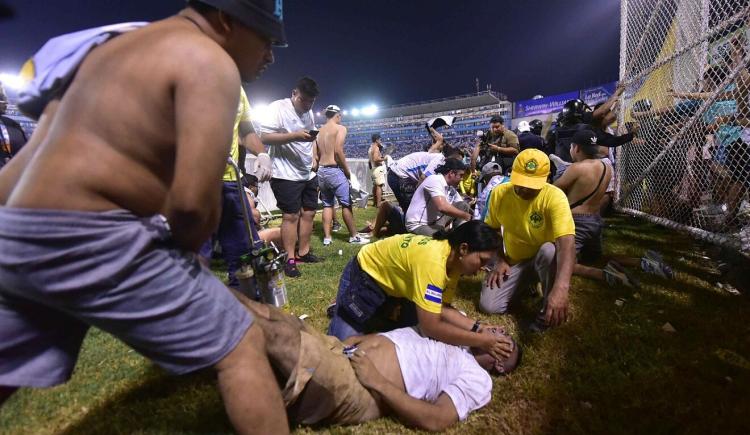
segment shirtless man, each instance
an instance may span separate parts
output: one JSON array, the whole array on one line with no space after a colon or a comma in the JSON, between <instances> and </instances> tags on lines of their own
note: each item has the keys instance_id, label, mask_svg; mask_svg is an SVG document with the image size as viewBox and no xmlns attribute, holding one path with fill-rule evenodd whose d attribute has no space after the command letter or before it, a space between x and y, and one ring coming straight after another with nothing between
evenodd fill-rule
<instances>
[{"instance_id":1,"label":"shirtless man","mask_svg":"<svg viewBox=\"0 0 750 435\"><path fill-rule=\"evenodd\" d=\"M221 176L229 151L241 80L253 80L273 61L272 46L286 44L279 1L192 1L177 15L121 35L93 50L83 61L62 98L46 107L33 141L0 174L0 270L0 402L20 386L47 387L69 380L83 339L90 325L107 331L170 372L180 374L211 366L217 370L219 387L231 422L239 433L288 433L283 404L266 353L266 338L251 316L209 269L202 267L194 254L216 225L220 214Z\"/></svg>"},{"instance_id":2,"label":"shirtless man","mask_svg":"<svg viewBox=\"0 0 750 435\"><path fill-rule=\"evenodd\" d=\"M341 109L335 105L329 105L325 111L327 122L321 127L316 142L318 162L318 173L321 199L324 207L322 216L324 236L323 245L327 246L332 243L331 226L334 214L335 199L340 203L344 222L350 234L349 243L356 244L364 244L369 243L368 239L358 236L355 226L350 195L350 186L349 181L351 174L347 164L343 148L347 132L347 128L341 125Z\"/></svg>"},{"instance_id":3,"label":"shirtless man","mask_svg":"<svg viewBox=\"0 0 750 435\"><path fill-rule=\"evenodd\" d=\"M372 143L368 152L368 156L373 186L373 204L375 207L379 207L382 201L383 187L386 181L385 177L386 171L385 162L385 158L382 154L383 147L380 134L376 133L372 135Z\"/></svg>"},{"instance_id":4,"label":"shirtless man","mask_svg":"<svg viewBox=\"0 0 750 435\"><path fill-rule=\"evenodd\" d=\"M290 421L301 424L355 424L392 414L406 425L425 430L440 431L467 417L469 413L486 405L491 400L492 380L488 373L503 374L511 372L519 363L521 351L511 337L498 328L479 328L479 333L498 335L513 348L508 358L498 361L482 351L450 345L421 336L415 328L402 328L380 334L352 337L344 342L316 331L298 319L271 306L259 304L238 294L268 338L268 352L280 384L285 386L282 392ZM356 346L356 350L349 348L346 356L345 345Z\"/></svg>"},{"instance_id":5,"label":"shirtless man","mask_svg":"<svg viewBox=\"0 0 750 435\"><path fill-rule=\"evenodd\" d=\"M610 260L604 269L586 266L579 262L592 262L598 260L602 255L601 239L603 224L600 214L600 209L605 197L612 174L612 167L606 164L598 156L601 150L597 143L597 136L592 130L579 130L573 136L570 148L570 153L574 163L568 167L563 174L554 184L566 193L569 200L575 226L575 245L579 263L575 265L572 273L589 278L606 282L611 286L623 285L638 288L639 282L622 265L640 266L643 271L667 278L672 278L672 270L664 263L660 253L648 249L642 258L616 257Z\"/></svg>"}]
</instances>

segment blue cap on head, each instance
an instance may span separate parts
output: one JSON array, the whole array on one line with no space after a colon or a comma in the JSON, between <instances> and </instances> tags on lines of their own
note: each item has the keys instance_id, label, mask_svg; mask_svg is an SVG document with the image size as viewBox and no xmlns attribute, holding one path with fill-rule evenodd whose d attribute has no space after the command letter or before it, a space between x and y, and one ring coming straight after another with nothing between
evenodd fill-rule
<instances>
[{"instance_id":1,"label":"blue cap on head","mask_svg":"<svg viewBox=\"0 0 750 435\"><path fill-rule=\"evenodd\" d=\"M212 6L230 15L239 21L244 25L256 31L260 34L270 39L275 47L286 47L287 45L283 21L283 13L282 0L197 0L203 3Z\"/></svg>"}]
</instances>

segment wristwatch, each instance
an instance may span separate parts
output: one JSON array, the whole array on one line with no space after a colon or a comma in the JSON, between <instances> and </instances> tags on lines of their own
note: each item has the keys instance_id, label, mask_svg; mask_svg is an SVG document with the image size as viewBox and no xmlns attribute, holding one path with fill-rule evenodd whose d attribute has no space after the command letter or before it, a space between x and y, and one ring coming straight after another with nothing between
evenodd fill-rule
<instances>
[{"instance_id":1,"label":"wristwatch","mask_svg":"<svg viewBox=\"0 0 750 435\"><path fill-rule=\"evenodd\" d=\"M471 332L478 332L479 327L481 322L480 320L476 320L474 324L471 329Z\"/></svg>"}]
</instances>

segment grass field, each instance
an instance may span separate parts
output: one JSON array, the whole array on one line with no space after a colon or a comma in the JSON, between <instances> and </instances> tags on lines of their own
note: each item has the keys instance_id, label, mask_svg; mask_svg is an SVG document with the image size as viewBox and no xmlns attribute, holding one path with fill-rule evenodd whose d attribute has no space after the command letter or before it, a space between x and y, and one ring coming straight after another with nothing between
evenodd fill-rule
<instances>
[{"instance_id":1,"label":"grass field","mask_svg":"<svg viewBox=\"0 0 750 435\"><path fill-rule=\"evenodd\" d=\"M685 236L620 215L607 220L605 251L636 256L649 247L661 250L677 272L675 282L640 274L644 286L639 290L609 288L597 282L574 278L571 293L572 318L565 326L537 336L523 331L540 299L530 296L522 300L512 315L489 317L477 313L479 278L462 280L456 305L466 312L507 326L526 351L521 367L509 376L496 378L491 403L448 432L466 434L595 433L599 434L750 433L750 308L747 297L734 295L714 285L723 278L714 261L706 258L704 248ZM63 386L40 390L21 390L0 409L0 432L10 434L231 433L211 371L173 378L104 332L92 330L86 339L72 380ZM317 224L313 250L327 257L325 263L301 266L303 278L286 281L294 313L310 315L308 322L322 331L326 326L325 308L335 295L340 270L358 248L347 245L344 233L338 233L332 247L322 248ZM402 433L410 431L392 419L383 419L358 426L317 429L327 433ZM358 211L358 224L373 216L375 210ZM674 332L662 330L666 322L673 326ZM247 400L264 400L249 392ZM308 428L297 428L298 433L314 432Z\"/></svg>"}]
</instances>

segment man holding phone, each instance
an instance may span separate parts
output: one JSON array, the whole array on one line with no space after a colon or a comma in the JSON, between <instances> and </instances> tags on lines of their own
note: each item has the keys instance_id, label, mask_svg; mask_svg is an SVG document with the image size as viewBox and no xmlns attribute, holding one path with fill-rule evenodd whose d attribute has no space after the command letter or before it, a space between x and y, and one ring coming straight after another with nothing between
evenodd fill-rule
<instances>
[{"instance_id":1,"label":"man holding phone","mask_svg":"<svg viewBox=\"0 0 750 435\"><path fill-rule=\"evenodd\" d=\"M316 262L321 261L310 252L310 240L315 212L317 208L318 196L318 182L312 164L316 160L313 142L318 133L315 127L312 107L316 98L320 93L316 82L308 77L303 77L297 83L290 98L273 101L268 108L268 114L260 128L262 142L268 146L273 166L273 176L271 180L271 187L276 199L278 208L282 211L281 235L283 247L289 255L289 260L284 269L286 276L297 277L302 274L296 267L296 262ZM298 250L295 254L295 246L299 240Z\"/></svg>"}]
</instances>

